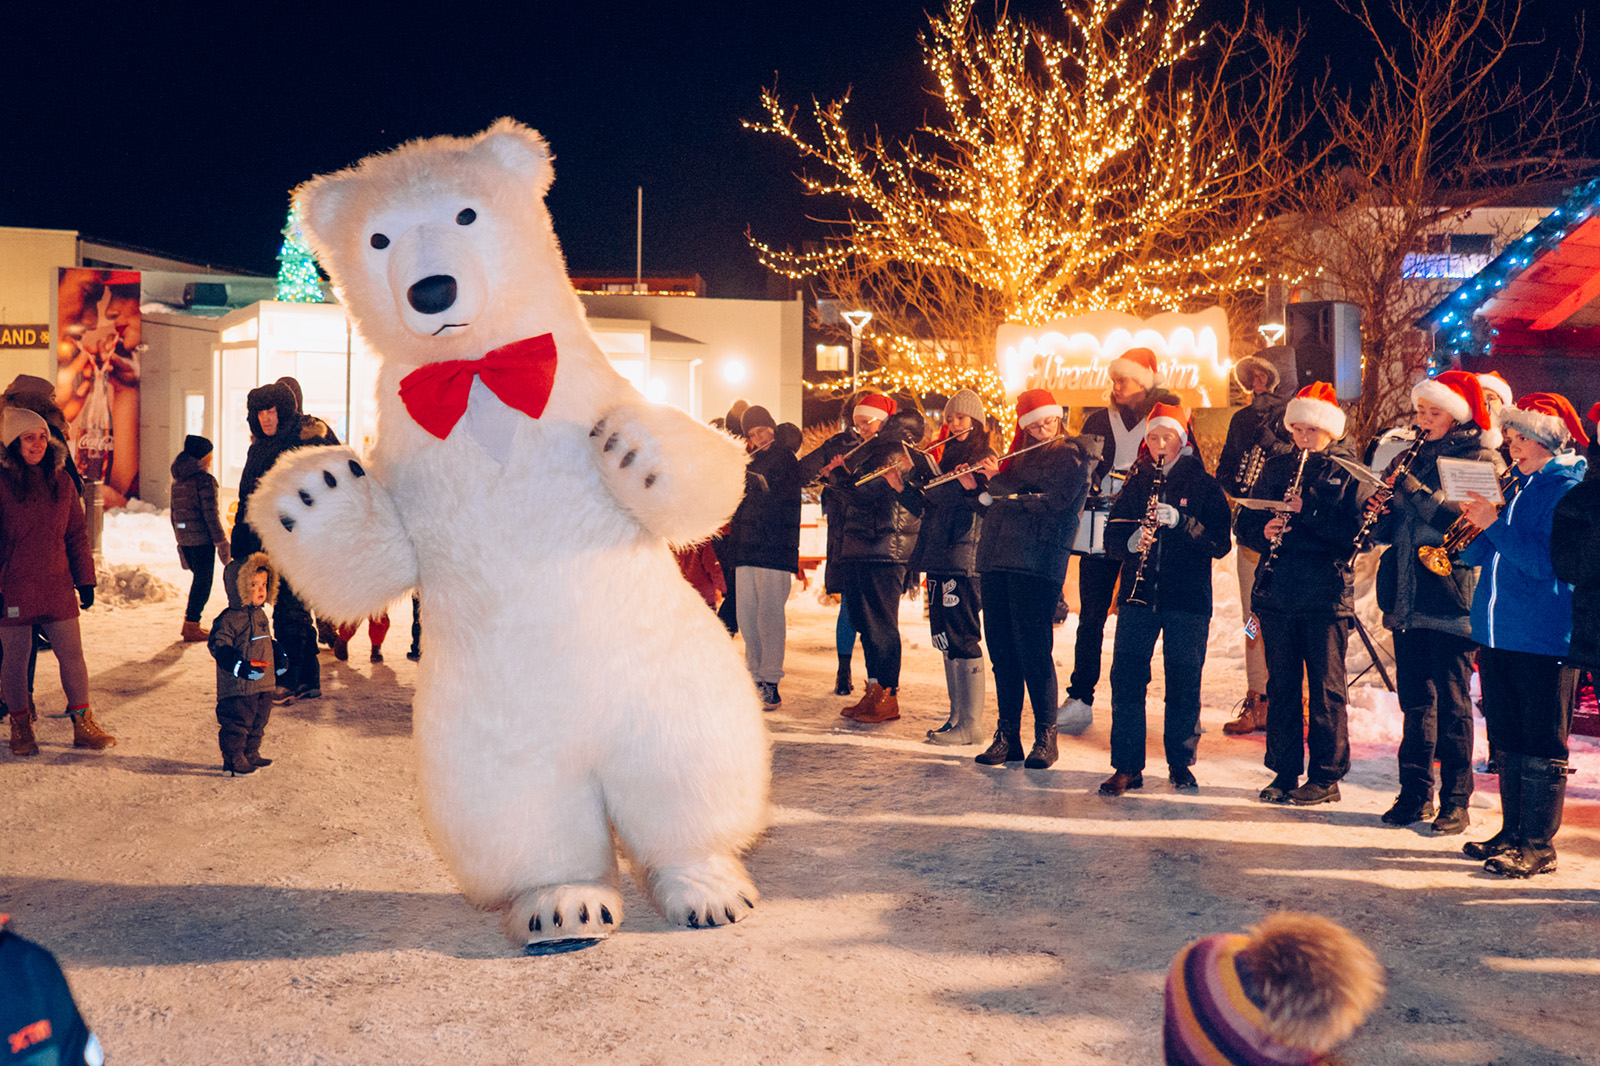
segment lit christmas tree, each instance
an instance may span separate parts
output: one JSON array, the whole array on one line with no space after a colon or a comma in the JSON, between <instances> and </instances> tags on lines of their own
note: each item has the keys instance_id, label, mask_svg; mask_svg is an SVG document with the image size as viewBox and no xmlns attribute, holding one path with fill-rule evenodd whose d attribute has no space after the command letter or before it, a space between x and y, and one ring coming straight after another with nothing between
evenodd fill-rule
<instances>
[{"instance_id":1,"label":"lit christmas tree","mask_svg":"<svg viewBox=\"0 0 1600 1066\"><path fill-rule=\"evenodd\" d=\"M276 286L276 299L285 302L325 302L318 269L301 227L298 206L292 203L286 224L283 230L284 241L278 254L279 269Z\"/></svg>"}]
</instances>

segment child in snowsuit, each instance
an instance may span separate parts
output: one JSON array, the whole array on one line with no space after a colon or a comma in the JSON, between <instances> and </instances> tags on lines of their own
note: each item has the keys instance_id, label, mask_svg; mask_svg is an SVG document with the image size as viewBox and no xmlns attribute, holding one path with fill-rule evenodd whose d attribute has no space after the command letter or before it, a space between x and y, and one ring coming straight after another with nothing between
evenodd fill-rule
<instances>
[{"instance_id":1,"label":"child in snowsuit","mask_svg":"<svg viewBox=\"0 0 1600 1066\"><path fill-rule=\"evenodd\" d=\"M279 578L265 552L252 553L238 570L236 580L242 605L224 610L212 623L208 647L218 664L216 713L219 725L218 737L224 772L230 776L249 774L273 761L260 755L260 746L270 714L276 678L287 670L286 656L275 648L264 604L275 602Z\"/></svg>"}]
</instances>

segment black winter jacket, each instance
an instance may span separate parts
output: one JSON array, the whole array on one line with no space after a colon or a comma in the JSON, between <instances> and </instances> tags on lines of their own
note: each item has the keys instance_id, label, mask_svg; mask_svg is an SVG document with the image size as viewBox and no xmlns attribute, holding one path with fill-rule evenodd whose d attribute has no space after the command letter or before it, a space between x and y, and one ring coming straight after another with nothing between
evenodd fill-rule
<instances>
[{"instance_id":1,"label":"black winter jacket","mask_svg":"<svg viewBox=\"0 0 1600 1066\"><path fill-rule=\"evenodd\" d=\"M1301 512L1289 514L1289 524L1276 553L1267 587L1251 599L1254 610L1296 615L1327 614L1342 617L1353 617L1352 573L1347 565L1363 516L1363 495L1360 481L1328 456L1354 457L1349 444L1335 440L1325 452L1309 454L1304 470ZM1252 497L1282 501L1298 467L1298 450L1266 461ZM1240 544L1267 557L1271 546L1264 533L1265 525L1280 512L1239 507L1234 531Z\"/></svg>"},{"instance_id":2,"label":"black winter jacket","mask_svg":"<svg viewBox=\"0 0 1600 1066\"><path fill-rule=\"evenodd\" d=\"M978 573L1016 573L1037 575L1048 584L1059 585L1063 582L1092 473L1100 457L1099 439L1062 435L1051 445L1012 459L1007 467L989 480L986 490L994 501L984 509L976 560ZM1014 494L1029 494L1031 498L1015 500L996 498Z\"/></svg>"},{"instance_id":3,"label":"black winter jacket","mask_svg":"<svg viewBox=\"0 0 1600 1066\"><path fill-rule=\"evenodd\" d=\"M1477 567L1456 566L1448 577L1440 577L1425 568L1416 554L1419 546L1441 544L1446 531L1461 514L1457 506L1444 502L1436 464L1441 457L1498 462L1498 454L1482 445L1480 429L1473 423L1456 426L1440 440L1424 442L1409 473L1397 480L1388 511L1374 527L1374 542L1390 544L1380 560L1376 581L1377 602L1384 615L1384 625L1392 631L1417 628L1437 630L1471 638L1470 608L1478 576Z\"/></svg>"},{"instance_id":4,"label":"black winter jacket","mask_svg":"<svg viewBox=\"0 0 1600 1066\"><path fill-rule=\"evenodd\" d=\"M774 442L752 455L746 467L745 493L732 519L729 536L735 565L765 568L793 573L798 570L801 514L801 476L799 463L792 452Z\"/></svg>"},{"instance_id":5,"label":"black winter jacket","mask_svg":"<svg viewBox=\"0 0 1600 1066\"><path fill-rule=\"evenodd\" d=\"M886 477L878 477L858 487L855 481L889 462L893 456L904 454L901 443L885 428L850 461L856 472L837 467L829 476L828 487L841 500L840 541L835 558L848 561L908 564L919 534L924 506L921 484L933 476L925 456L916 454L913 469L903 475L903 491L896 493Z\"/></svg>"},{"instance_id":6,"label":"black winter jacket","mask_svg":"<svg viewBox=\"0 0 1600 1066\"><path fill-rule=\"evenodd\" d=\"M830 437L817 447L798 460L802 488L817 481L821 470L834 456L845 454L862 441L853 429L846 429ZM843 534L843 498L825 482L820 494L820 504L826 527L826 557L830 562L838 558ZM837 568L828 567L825 572L825 591L831 594L838 594L843 591L837 577Z\"/></svg>"},{"instance_id":7,"label":"black winter jacket","mask_svg":"<svg viewBox=\"0 0 1600 1066\"><path fill-rule=\"evenodd\" d=\"M1254 447L1260 445L1267 458L1294 453L1296 449L1283 421L1287 401L1269 392L1254 397L1250 405L1239 410L1230 421L1225 443L1218 459L1217 478L1226 493L1237 498L1247 495L1238 481L1242 466Z\"/></svg>"},{"instance_id":8,"label":"black winter jacket","mask_svg":"<svg viewBox=\"0 0 1600 1066\"><path fill-rule=\"evenodd\" d=\"M1555 576L1574 586L1572 597L1572 629L1567 661L1600 671L1600 478L1590 477L1568 491L1556 505L1550 544Z\"/></svg>"},{"instance_id":9,"label":"black winter jacket","mask_svg":"<svg viewBox=\"0 0 1600 1066\"><path fill-rule=\"evenodd\" d=\"M1155 541L1149 550L1144 579L1145 599L1157 610L1212 615L1212 561L1226 556L1232 547L1230 505L1215 478L1208 474L1197 455L1179 455L1164 477L1160 499L1179 510L1179 523L1172 528L1157 526ZM1105 534L1106 555L1122 560L1118 600L1124 603L1133 587L1141 556L1130 548L1129 541L1145 517L1156 471L1154 462L1139 463L1112 505Z\"/></svg>"},{"instance_id":10,"label":"black winter jacket","mask_svg":"<svg viewBox=\"0 0 1600 1066\"><path fill-rule=\"evenodd\" d=\"M170 495L170 517L179 546L199 546L213 543L221 549L226 563L228 538L219 517L216 479L208 472L200 468L198 460L186 453L180 453L171 464L172 485Z\"/></svg>"},{"instance_id":11,"label":"black winter jacket","mask_svg":"<svg viewBox=\"0 0 1600 1066\"><path fill-rule=\"evenodd\" d=\"M262 549L262 542L247 520L249 498L265 475L283 454L302 445L301 419L296 408L293 395L286 387L276 384L259 387L272 390L278 401L275 405L278 418L277 431L271 438L262 433L257 412L251 412L246 418L252 434L252 442L248 450L238 492L238 505L231 538L232 558L243 559Z\"/></svg>"},{"instance_id":12,"label":"black winter jacket","mask_svg":"<svg viewBox=\"0 0 1600 1066\"><path fill-rule=\"evenodd\" d=\"M973 475L977 486L971 490L964 489L957 479L924 490L925 507L920 533L910 565L912 570L931 575L953 575L976 576L976 547L980 538L982 503L978 500L985 486L985 477L980 473ZM980 430L972 430L964 440L948 442L942 449L940 466L946 472L977 464L995 453Z\"/></svg>"}]
</instances>

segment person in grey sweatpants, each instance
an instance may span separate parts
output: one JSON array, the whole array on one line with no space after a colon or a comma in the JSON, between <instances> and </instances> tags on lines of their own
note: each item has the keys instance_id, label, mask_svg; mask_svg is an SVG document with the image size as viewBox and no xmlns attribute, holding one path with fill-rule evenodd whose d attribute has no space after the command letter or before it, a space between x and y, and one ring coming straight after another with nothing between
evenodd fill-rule
<instances>
[{"instance_id":1,"label":"person in grey sweatpants","mask_svg":"<svg viewBox=\"0 0 1600 1066\"><path fill-rule=\"evenodd\" d=\"M780 432L768 410L756 405L745 410L742 425L752 455L746 469L746 492L730 524L729 539L735 565L735 600L739 633L744 639L747 665L758 687L765 710L774 710L782 703L777 686L783 675L786 632L786 604L798 565L802 480L795 449L798 433Z\"/></svg>"}]
</instances>

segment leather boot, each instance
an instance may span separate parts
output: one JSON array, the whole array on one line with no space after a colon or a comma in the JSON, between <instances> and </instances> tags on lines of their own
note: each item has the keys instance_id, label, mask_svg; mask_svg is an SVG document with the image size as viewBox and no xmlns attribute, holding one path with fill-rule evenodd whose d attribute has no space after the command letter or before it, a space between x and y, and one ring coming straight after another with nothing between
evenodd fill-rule
<instances>
[{"instance_id":1,"label":"leather boot","mask_svg":"<svg viewBox=\"0 0 1600 1066\"><path fill-rule=\"evenodd\" d=\"M1466 856L1479 862L1516 850L1521 824L1521 789L1522 761L1519 754L1502 752L1497 754L1502 812L1502 828L1486 841L1465 843L1462 850Z\"/></svg>"},{"instance_id":2,"label":"leather boot","mask_svg":"<svg viewBox=\"0 0 1600 1066\"><path fill-rule=\"evenodd\" d=\"M876 703L884 690L874 682L869 681L861 699L845 708L840 712L843 717L854 719L863 713L871 714Z\"/></svg>"},{"instance_id":3,"label":"leather boot","mask_svg":"<svg viewBox=\"0 0 1600 1066\"><path fill-rule=\"evenodd\" d=\"M839 658L834 694L839 695L849 695L854 691L851 677L851 656L842 654Z\"/></svg>"},{"instance_id":4,"label":"leather boot","mask_svg":"<svg viewBox=\"0 0 1600 1066\"><path fill-rule=\"evenodd\" d=\"M1266 697L1260 693L1249 691L1244 699L1237 716L1223 725L1223 733L1234 736L1248 735L1266 729L1267 707Z\"/></svg>"},{"instance_id":5,"label":"leather boot","mask_svg":"<svg viewBox=\"0 0 1600 1066\"><path fill-rule=\"evenodd\" d=\"M1032 748L1024 762L1025 768L1036 769L1050 768L1058 759L1057 734L1057 727L1054 722L1054 713L1052 712L1049 723L1035 723L1035 740Z\"/></svg>"},{"instance_id":6,"label":"leather boot","mask_svg":"<svg viewBox=\"0 0 1600 1066\"><path fill-rule=\"evenodd\" d=\"M950 704L950 713L947 721L937 728L928 730L928 738L934 742L955 730L960 722L961 712L961 669L964 661L953 659L947 656L943 659L943 664Z\"/></svg>"},{"instance_id":7,"label":"leather boot","mask_svg":"<svg viewBox=\"0 0 1600 1066\"><path fill-rule=\"evenodd\" d=\"M74 747L98 750L113 746L117 743L116 738L103 731L94 720L92 711L86 706L81 712L68 711L74 727Z\"/></svg>"},{"instance_id":8,"label":"leather boot","mask_svg":"<svg viewBox=\"0 0 1600 1066\"><path fill-rule=\"evenodd\" d=\"M1014 715L1008 715L1003 711L991 744L986 750L975 757L975 762L984 765L997 765L1022 760L1025 756L1020 740L1020 707Z\"/></svg>"},{"instance_id":9,"label":"leather boot","mask_svg":"<svg viewBox=\"0 0 1600 1066\"><path fill-rule=\"evenodd\" d=\"M897 689L886 689L875 682L868 682L868 694L876 696L869 710L859 711L852 716L855 722L865 724L878 724L896 720L900 717L897 698Z\"/></svg>"},{"instance_id":10,"label":"leather boot","mask_svg":"<svg viewBox=\"0 0 1600 1066\"><path fill-rule=\"evenodd\" d=\"M30 756L37 755L39 751L33 732L31 720L27 711L8 715L11 727L10 738L10 750L13 756Z\"/></svg>"},{"instance_id":11,"label":"leather boot","mask_svg":"<svg viewBox=\"0 0 1600 1066\"><path fill-rule=\"evenodd\" d=\"M201 627L199 623L185 620L182 625L181 638L182 642L202 642L207 640L209 636L209 631Z\"/></svg>"},{"instance_id":12,"label":"leather boot","mask_svg":"<svg viewBox=\"0 0 1600 1066\"><path fill-rule=\"evenodd\" d=\"M1561 825L1568 765L1566 761L1520 756L1522 763L1522 802L1518 848L1487 860L1484 867L1487 872L1501 876L1523 878L1557 871L1557 857L1552 840Z\"/></svg>"}]
</instances>

